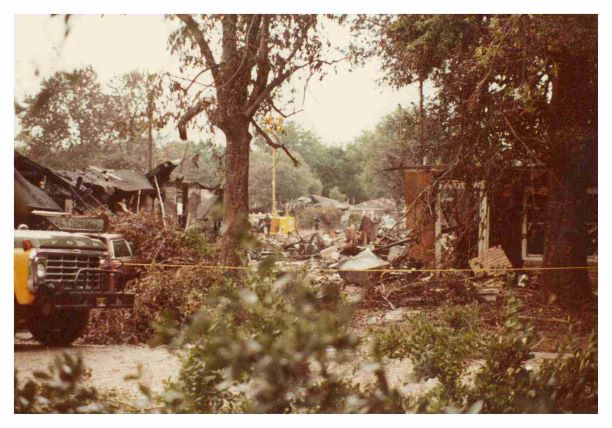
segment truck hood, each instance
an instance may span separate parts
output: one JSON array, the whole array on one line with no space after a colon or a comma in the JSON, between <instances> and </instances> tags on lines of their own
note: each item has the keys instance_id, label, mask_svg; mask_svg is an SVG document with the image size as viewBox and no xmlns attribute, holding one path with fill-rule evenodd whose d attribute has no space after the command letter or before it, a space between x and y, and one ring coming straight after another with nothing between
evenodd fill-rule
<instances>
[{"instance_id":1,"label":"truck hood","mask_svg":"<svg viewBox=\"0 0 612 428\"><path fill-rule=\"evenodd\" d=\"M58 249L71 249L94 250L107 251L106 246L100 241L80 234L57 231L25 230L14 230L14 248L21 247L24 240L29 240L35 248L43 249L47 248Z\"/></svg>"}]
</instances>

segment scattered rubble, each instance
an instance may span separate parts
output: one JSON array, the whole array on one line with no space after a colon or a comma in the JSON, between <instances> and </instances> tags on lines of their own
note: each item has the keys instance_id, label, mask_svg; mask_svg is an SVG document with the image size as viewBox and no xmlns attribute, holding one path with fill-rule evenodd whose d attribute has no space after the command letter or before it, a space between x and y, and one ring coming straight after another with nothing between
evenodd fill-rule
<instances>
[{"instance_id":1,"label":"scattered rubble","mask_svg":"<svg viewBox=\"0 0 612 428\"><path fill-rule=\"evenodd\" d=\"M321 257L326 260L338 261L340 259L341 255L338 250L338 248L334 245L331 246L325 249L320 252Z\"/></svg>"},{"instance_id":2,"label":"scattered rubble","mask_svg":"<svg viewBox=\"0 0 612 428\"><path fill-rule=\"evenodd\" d=\"M359 304L363 308L380 309L384 308L393 311L385 316L391 320L395 315L414 307L445 304L461 304L476 301L484 303L496 303L511 280L511 287L526 287L531 279L526 275L508 275L505 269L512 268L512 264L501 247L493 247L468 262L473 272L463 271L423 271L422 268L433 267L433 263L425 264L421 261L411 258L411 249L416 243L415 233L403 221L373 220L364 214L358 227L352 223L343 229L329 228L322 230L297 230L297 234L289 236L260 234L261 248L257 254L251 254L253 263L272 253L278 256L278 266L284 270L290 270L297 267L309 271L314 282L323 285L332 283L338 285L348 301Z\"/></svg>"},{"instance_id":3,"label":"scattered rubble","mask_svg":"<svg viewBox=\"0 0 612 428\"><path fill-rule=\"evenodd\" d=\"M342 279L349 283L353 283L361 285L368 285L382 276L382 272L369 272L366 270L377 269L385 269L390 267L389 263L376 256L370 249L366 249L357 255L350 258L338 265L339 272Z\"/></svg>"},{"instance_id":4,"label":"scattered rubble","mask_svg":"<svg viewBox=\"0 0 612 428\"><path fill-rule=\"evenodd\" d=\"M398 245L394 245L389 249L389 253L387 257L388 262L392 264L396 261L401 259L406 253L406 246Z\"/></svg>"},{"instance_id":5,"label":"scattered rubble","mask_svg":"<svg viewBox=\"0 0 612 428\"><path fill-rule=\"evenodd\" d=\"M502 276L506 274L505 269L511 269L512 265L501 246L496 246L486 250L482 255L469 260L470 269L474 270L475 277L482 277L490 275L495 276Z\"/></svg>"}]
</instances>

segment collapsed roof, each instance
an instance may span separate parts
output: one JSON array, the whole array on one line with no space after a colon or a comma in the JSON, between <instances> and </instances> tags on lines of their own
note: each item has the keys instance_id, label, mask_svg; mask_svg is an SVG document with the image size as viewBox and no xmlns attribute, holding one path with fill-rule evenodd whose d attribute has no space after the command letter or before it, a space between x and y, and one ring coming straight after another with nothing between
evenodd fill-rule
<instances>
[{"instance_id":1,"label":"collapsed roof","mask_svg":"<svg viewBox=\"0 0 612 428\"><path fill-rule=\"evenodd\" d=\"M32 211L36 210L53 211L62 212L62 208L44 191L38 187L32 184L27 180L16 170L14 172L14 201L15 221L22 224L28 218Z\"/></svg>"},{"instance_id":2,"label":"collapsed roof","mask_svg":"<svg viewBox=\"0 0 612 428\"><path fill-rule=\"evenodd\" d=\"M55 204L55 205L61 207L65 199L71 199L75 201L75 209L79 212L95 209L99 204L86 192L80 192L67 180L50 169L39 164L14 151L15 191L16 203L18 196L20 201L28 206L35 205L43 205L49 207L54 207L49 201L50 198ZM29 209L39 209L42 207L37 207ZM46 196L46 198L42 196L43 192Z\"/></svg>"},{"instance_id":3,"label":"collapsed roof","mask_svg":"<svg viewBox=\"0 0 612 428\"><path fill-rule=\"evenodd\" d=\"M89 187L96 186L109 193L116 191L127 192L134 192L141 191L141 193L155 193L155 190L144 173L128 170L105 169L93 166L89 166L84 170L69 171L65 170L56 170L55 172L77 189L82 184Z\"/></svg>"}]
</instances>

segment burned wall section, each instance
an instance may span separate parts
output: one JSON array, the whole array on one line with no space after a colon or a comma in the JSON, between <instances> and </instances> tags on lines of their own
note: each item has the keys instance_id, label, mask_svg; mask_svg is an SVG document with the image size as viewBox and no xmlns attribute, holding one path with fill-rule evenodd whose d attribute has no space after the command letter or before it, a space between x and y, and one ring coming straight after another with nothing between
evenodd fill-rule
<instances>
[{"instance_id":1,"label":"burned wall section","mask_svg":"<svg viewBox=\"0 0 612 428\"><path fill-rule=\"evenodd\" d=\"M406 222L407 228L412 231L415 242L409 247L409 257L425 264L429 264L435 261L435 199L433 182L434 178L434 172L429 169L410 169L405 171L405 200L407 209Z\"/></svg>"}]
</instances>

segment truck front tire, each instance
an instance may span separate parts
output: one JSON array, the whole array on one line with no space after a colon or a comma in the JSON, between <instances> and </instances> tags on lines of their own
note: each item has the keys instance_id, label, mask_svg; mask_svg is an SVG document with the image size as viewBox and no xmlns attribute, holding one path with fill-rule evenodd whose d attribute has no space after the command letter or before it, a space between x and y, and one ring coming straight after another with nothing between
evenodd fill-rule
<instances>
[{"instance_id":1,"label":"truck front tire","mask_svg":"<svg viewBox=\"0 0 612 428\"><path fill-rule=\"evenodd\" d=\"M81 336L88 322L89 316L89 310L85 309L68 309L52 310L50 314L46 315L40 310L36 309L31 311L27 318L27 326L34 339L46 346L68 346Z\"/></svg>"}]
</instances>

